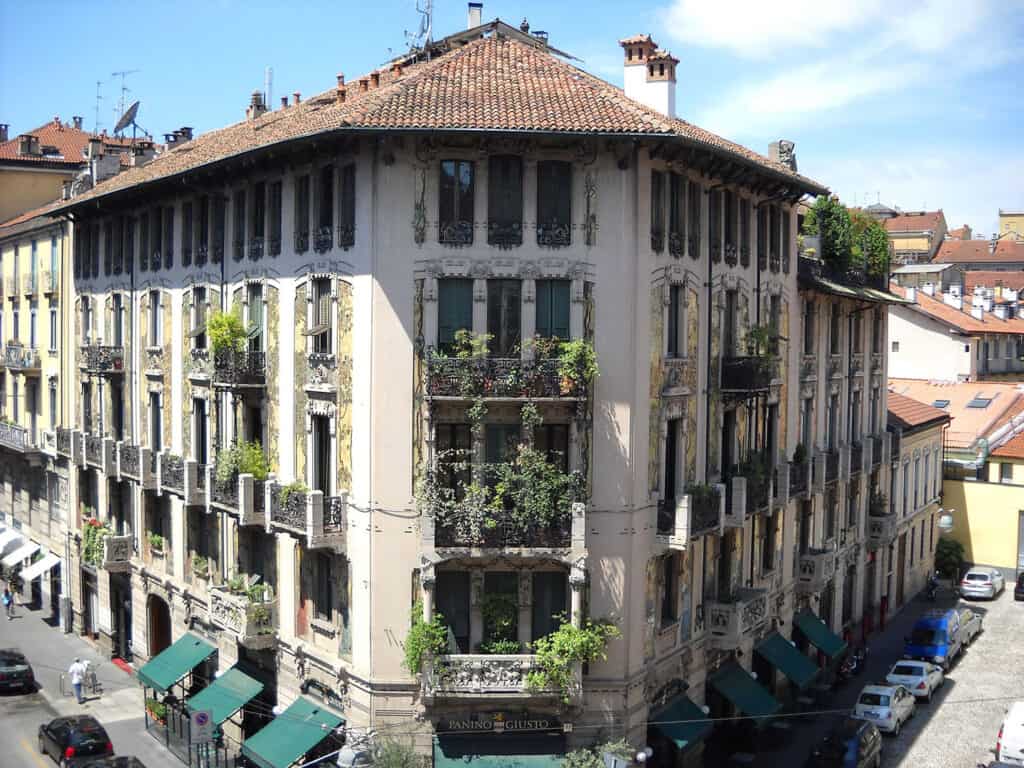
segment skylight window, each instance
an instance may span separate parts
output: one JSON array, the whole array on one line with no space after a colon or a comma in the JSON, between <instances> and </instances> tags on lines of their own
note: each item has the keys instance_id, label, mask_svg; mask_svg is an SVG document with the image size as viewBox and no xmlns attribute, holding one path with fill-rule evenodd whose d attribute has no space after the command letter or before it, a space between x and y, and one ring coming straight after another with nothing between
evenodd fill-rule
<instances>
[{"instance_id":1,"label":"skylight window","mask_svg":"<svg viewBox=\"0 0 1024 768\"><path fill-rule=\"evenodd\" d=\"M951 402L947 399L941 399L933 401L932 406L936 408L944 409L948 407Z\"/></svg>"},{"instance_id":2,"label":"skylight window","mask_svg":"<svg viewBox=\"0 0 1024 768\"><path fill-rule=\"evenodd\" d=\"M975 396L972 400L967 403L967 407L981 409L987 408L992 401L993 398L991 398L980 394Z\"/></svg>"}]
</instances>

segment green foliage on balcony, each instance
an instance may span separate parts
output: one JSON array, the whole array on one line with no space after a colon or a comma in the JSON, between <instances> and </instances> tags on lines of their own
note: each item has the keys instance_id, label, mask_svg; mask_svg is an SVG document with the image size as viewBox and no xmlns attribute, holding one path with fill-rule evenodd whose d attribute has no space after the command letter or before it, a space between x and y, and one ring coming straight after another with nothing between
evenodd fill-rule
<instances>
[{"instance_id":1,"label":"green foliage on balcony","mask_svg":"<svg viewBox=\"0 0 1024 768\"><path fill-rule=\"evenodd\" d=\"M270 467L261 445L256 441L235 443L218 452L216 457L215 478L218 484L224 484L237 481L239 474L251 474L256 481L264 481L270 473Z\"/></svg>"},{"instance_id":2,"label":"green foliage on balcony","mask_svg":"<svg viewBox=\"0 0 1024 768\"><path fill-rule=\"evenodd\" d=\"M212 312L207 320L206 330L214 353L229 352L243 353L249 334L241 315L241 309L237 306L229 311L216 310Z\"/></svg>"},{"instance_id":3,"label":"green foliage on balcony","mask_svg":"<svg viewBox=\"0 0 1024 768\"><path fill-rule=\"evenodd\" d=\"M889 509L888 500L885 494L880 491L876 488L873 488L870 495L868 508L870 516L880 517L886 515Z\"/></svg>"},{"instance_id":4,"label":"green foliage on balcony","mask_svg":"<svg viewBox=\"0 0 1024 768\"><path fill-rule=\"evenodd\" d=\"M84 562L94 566L101 566L103 559L103 540L112 533L111 529L105 524L91 517L85 521L82 534L82 558Z\"/></svg>"},{"instance_id":5,"label":"green foliage on balcony","mask_svg":"<svg viewBox=\"0 0 1024 768\"><path fill-rule=\"evenodd\" d=\"M413 676L421 673L424 660L428 657L443 654L447 647L448 628L440 614L435 613L430 622L424 621L423 616L423 605L422 601L417 601L412 608L411 623L404 645L404 666Z\"/></svg>"},{"instance_id":6,"label":"green foliage on balcony","mask_svg":"<svg viewBox=\"0 0 1024 768\"><path fill-rule=\"evenodd\" d=\"M570 702L575 682L575 669L578 664L586 664L607 658L606 649L609 641L620 636L621 632L615 624L607 620L594 621L587 619L580 628L569 622L565 622L554 632L533 642L533 650L536 655L536 668L528 673L526 681L527 690L542 692L554 690L559 691L564 702Z\"/></svg>"},{"instance_id":7,"label":"green foliage on balcony","mask_svg":"<svg viewBox=\"0 0 1024 768\"><path fill-rule=\"evenodd\" d=\"M820 258L834 275L841 276L855 274L865 275L877 281L888 280L889 258L889 243L888 236L883 226L869 216L859 212L852 213L834 196L820 196L805 218L803 234L820 236Z\"/></svg>"},{"instance_id":8,"label":"green foliage on balcony","mask_svg":"<svg viewBox=\"0 0 1024 768\"><path fill-rule=\"evenodd\" d=\"M157 533L151 532L147 534L147 540L151 550L161 553L164 551L165 545L165 537Z\"/></svg>"}]
</instances>

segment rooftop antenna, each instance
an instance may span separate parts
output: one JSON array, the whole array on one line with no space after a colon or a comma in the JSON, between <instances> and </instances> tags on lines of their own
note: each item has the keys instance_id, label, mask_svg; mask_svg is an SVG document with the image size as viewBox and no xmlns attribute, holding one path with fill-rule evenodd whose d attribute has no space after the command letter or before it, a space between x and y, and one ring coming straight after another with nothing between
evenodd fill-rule
<instances>
[{"instance_id":1,"label":"rooftop antenna","mask_svg":"<svg viewBox=\"0 0 1024 768\"><path fill-rule=\"evenodd\" d=\"M273 79L273 68L269 66L265 68L264 95L264 103L268 109L272 109L273 97L272 91Z\"/></svg>"},{"instance_id":2,"label":"rooftop antenna","mask_svg":"<svg viewBox=\"0 0 1024 768\"><path fill-rule=\"evenodd\" d=\"M117 114L121 115L125 114L127 103L127 95L130 91L125 82L128 75L140 72L142 70L134 69L130 70L112 72L110 77L117 77L121 78L120 95L117 108Z\"/></svg>"},{"instance_id":3,"label":"rooftop antenna","mask_svg":"<svg viewBox=\"0 0 1024 768\"><path fill-rule=\"evenodd\" d=\"M137 129L142 131L144 135L148 135L146 131L136 124L136 118L140 105L140 101L135 101L119 119L114 129L114 135L120 136L129 125L133 127L132 144L135 143Z\"/></svg>"},{"instance_id":4,"label":"rooftop antenna","mask_svg":"<svg viewBox=\"0 0 1024 768\"><path fill-rule=\"evenodd\" d=\"M433 0L416 0L416 10L421 16L419 27L415 33L405 32L406 38L409 44L410 50L422 50L428 46L432 40L432 24Z\"/></svg>"},{"instance_id":5,"label":"rooftop antenna","mask_svg":"<svg viewBox=\"0 0 1024 768\"><path fill-rule=\"evenodd\" d=\"M96 81L96 89L94 119L94 133L99 133L99 122L100 102L102 99L101 91L102 81Z\"/></svg>"}]
</instances>

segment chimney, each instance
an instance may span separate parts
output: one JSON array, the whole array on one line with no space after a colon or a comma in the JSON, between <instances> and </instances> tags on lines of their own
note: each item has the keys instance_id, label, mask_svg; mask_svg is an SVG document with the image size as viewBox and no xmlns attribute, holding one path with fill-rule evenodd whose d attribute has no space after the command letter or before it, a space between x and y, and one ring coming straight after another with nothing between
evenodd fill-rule
<instances>
[{"instance_id":1,"label":"chimney","mask_svg":"<svg viewBox=\"0 0 1024 768\"><path fill-rule=\"evenodd\" d=\"M922 287L922 291L927 295L934 298L934 284L930 282L925 282Z\"/></svg>"},{"instance_id":2,"label":"chimney","mask_svg":"<svg viewBox=\"0 0 1024 768\"><path fill-rule=\"evenodd\" d=\"M403 72L402 63L397 61L392 64L392 75L397 78L401 76Z\"/></svg>"},{"instance_id":3,"label":"chimney","mask_svg":"<svg viewBox=\"0 0 1024 768\"><path fill-rule=\"evenodd\" d=\"M624 53L624 90L627 97L643 104L671 118L675 118L676 82L676 66L679 61L668 52L659 49L650 35L636 35L619 41Z\"/></svg>"},{"instance_id":4,"label":"chimney","mask_svg":"<svg viewBox=\"0 0 1024 768\"><path fill-rule=\"evenodd\" d=\"M139 141L133 146L130 164L134 167L140 167L145 165L154 158L156 153L154 145L149 141Z\"/></svg>"},{"instance_id":5,"label":"chimney","mask_svg":"<svg viewBox=\"0 0 1024 768\"><path fill-rule=\"evenodd\" d=\"M293 105L297 105L300 103L301 99L301 93L297 91L293 93Z\"/></svg>"},{"instance_id":6,"label":"chimney","mask_svg":"<svg viewBox=\"0 0 1024 768\"><path fill-rule=\"evenodd\" d=\"M956 292L951 290L950 292L943 294L943 300L945 304L958 310L962 310L963 306L963 301L960 295Z\"/></svg>"},{"instance_id":7,"label":"chimney","mask_svg":"<svg viewBox=\"0 0 1024 768\"><path fill-rule=\"evenodd\" d=\"M983 299L982 306L985 312L992 312L993 310L994 302L992 297L987 296Z\"/></svg>"},{"instance_id":8,"label":"chimney","mask_svg":"<svg viewBox=\"0 0 1024 768\"><path fill-rule=\"evenodd\" d=\"M247 119L254 120L263 115L266 111L266 106L264 102L263 93L257 90L252 92L250 105L247 111Z\"/></svg>"},{"instance_id":9,"label":"chimney","mask_svg":"<svg viewBox=\"0 0 1024 768\"><path fill-rule=\"evenodd\" d=\"M380 76L378 72L373 72L370 76L370 85L371 89L378 89L380 81Z\"/></svg>"},{"instance_id":10,"label":"chimney","mask_svg":"<svg viewBox=\"0 0 1024 768\"><path fill-rule=\"evenodd\" d=\"M795 143L791 141L783 139L769 143L769 159L786 166L795 173L797 170L797 164L795 154Z\"/></svg>"},{"instance_id":11,"label":"chimney","mask_svg":"<svg viewBox=\"0 0 1024 768\"><path fill-rule=\"evenodd\" d=\"M472 29L481 25L482 21L483 2L468 2L467 25L467 29Z\"/></svg>"},{"instance_id":12,"label":"chimney","mask_svg":"<svg viewBox=\"0 0 1024 768\"><path fill-rule=\"evenodd\" d=\"M524 17L520 25L520 31L525 34L529 34L530 26L526 17Z\"/></svg>"},{"instance_id":13,"label":"chimney","mask_svg":"<svg viewBox=\"0 0 1024 768\"><path fill-rule=\"evenodd\" d=\"M369 78L364 77L359 79L359 88L360 92L368 92Z\"/></svg>"},{"instance_id":14,"label":"chimney","mask_svg":"<svg viewBox=\"0 0 1024 768\"><path fill-rule=\"evenodd\" d=\"M281 109L284 109L288 107L288 97L286 96L282 96L281 99Z\"/></svg>"},{"instance_id":15,"label":"chimney","mask_svg":"<svg viewBox=\"0 0 1024 768\"><path fill-rule=\"evenodd\" d=\"M973 318L983 322L984 310L981 306L973 306L970 313Z\"/></svg>"},{"instance_id":16,"label":"chimney","mask_svg":"<svg viewBox=\"0 0 1024 768\"><path fill-rule=\"evenodd\" d=\"M72 180L66 180L62 182L62 191L61 198L64 202L71 199Z\"/></svg>"},{"instance_id":17,"label":"chimney","mask_svg":"<svg viewBox=\"0 0 1024 768\"><path fill-rule=\"evenodd\" d=\"M73 116L72 119L75 130L82 130L83 120L83 116Z\"/></svg>"},{"instance_id":18,"label":"chimney","mask_svg":"<svg viewBox=\"0 0 1024 768\"><path fill-rule=\"evenodd\" d=\"M912 303L916 303L916 288L908 286L905 290L905 296L906 300Z\"/></svg>"},{"instance_id":19,"label":"chimney","mask_svg":"<svg viewBox=\"0 0 1024 768\"><path fill-rule=\"evenodd\" d=\"M1007 304L1000 304L994 306L993 310L993 314L998 318L1002 320L1006 320L1008 316L1007 308Z\"/></svg>"},{"instance_id":20,"label":"chimney","mask_svg":"<svg viewBox=\"0 0 1024 768\"><path fill-rule=\"evenodd\" d=\"M178 129L183 141L191 141L193 138L193 128L189 126L184 126Z\"/></svg>"},{"instance_id":21,"label":"chimney","mask_svg":"<svg viewBox=\"0 0 1024 768\"><path fill-rule=\"evenodd\" d=\"M341 103L345 102L346 98L346 92L345 77L343 73L337 73L337 80L336 93L338 102Z\"/></svg>"},{"instance_id":22,"label":"chimney","mask_svg":"<svg viewBox=\"0 0 1024 768\"><path fill-rule=\"evenodd\" d=\"M24 134L19 137L19 147L18 154L24 156L31 156L39 154L39 142L38 137L30 134Z\"/></svg>"},{"instance_id":23,"label":"chimney","mask_svg":"<svg viewBox=\"0 0 1024 768\"><path fill-rule=\"evenodd\" d=\"M1002 297L1006 300L1012 302L1018 302L1018 291L1014 289L1003 287L1002 292Z\"/></svg>"},{"instance_id":24,"label":"chimney","mask_svg":"<svg viewBox=\"0 0 1024 768\"><path fill-rule=\"evenodd\" d=\"M8 141L9 124L4 123L0 123L0 143Z\"/></svg>"}]
</instances>

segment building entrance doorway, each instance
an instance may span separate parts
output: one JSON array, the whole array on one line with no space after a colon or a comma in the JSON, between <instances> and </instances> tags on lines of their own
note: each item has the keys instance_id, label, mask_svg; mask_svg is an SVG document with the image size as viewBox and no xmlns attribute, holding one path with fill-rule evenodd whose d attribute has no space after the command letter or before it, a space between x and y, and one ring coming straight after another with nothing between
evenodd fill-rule
<instances>
[{"instance_id":1,"label":"building entrance doorway","mask_svg":"<svg viewBox=\"0 0 1024 768\"><path fill-rule=\"evenodd\" d=\"M169 607L163 599L155 595L150 595L147 602L148 624L148 652L151 659L171 645L171 623Z\"/></svg>"}]
</instances>

